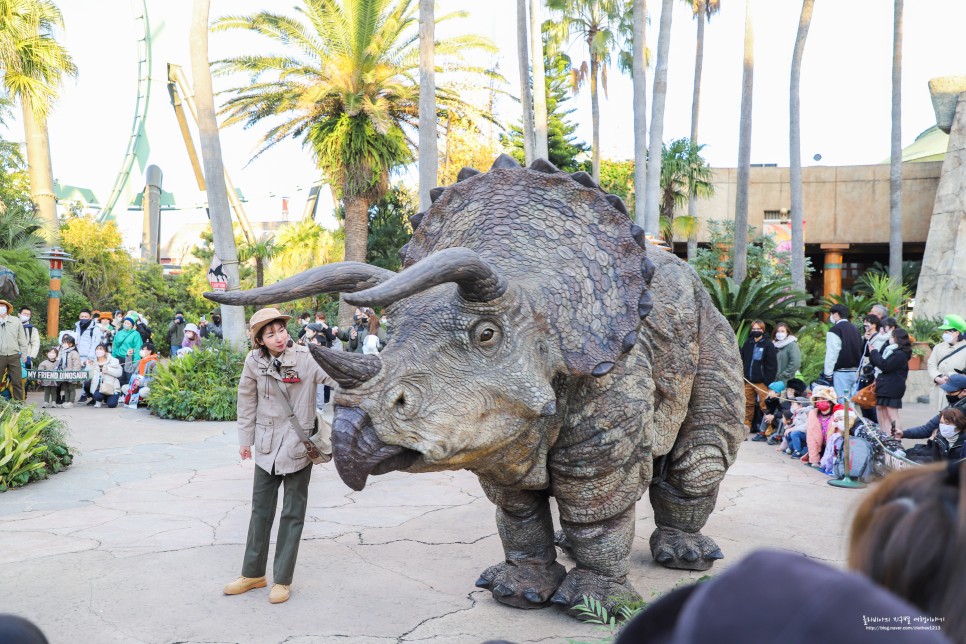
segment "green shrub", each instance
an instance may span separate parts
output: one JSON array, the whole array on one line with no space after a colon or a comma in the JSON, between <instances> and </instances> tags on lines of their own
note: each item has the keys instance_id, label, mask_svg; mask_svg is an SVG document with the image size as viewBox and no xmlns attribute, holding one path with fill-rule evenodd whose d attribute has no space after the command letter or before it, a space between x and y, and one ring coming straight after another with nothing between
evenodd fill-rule
<instances>
[{"instance_id":1,"label":"green shrub","mask_svg":"<svg viewBox=\"0 0 966 644\"><path fill-rule=\"evenodd\" d=\"M225 343L203 341L203 350L197 350L158 366L151 384L148 405L160 418L188 420L209 420L222 421L235 420L237 416L237 388L246 354L235 350Z\"/></svg>"},{"instance_id":2,"label":"green shrub","mask_svg":"<svg viewBox=\"0 0 966 644\"><path fill-rule=\"evenodd\" d=\"M799 370L805 382L810 383L819 377L824 369L824 361L826 349L826 335L830 326L829 322L815 321L800 329L796 335L802 356L802 362Z\"/></svg>"},{"instance_id":3,"label":"green shrub","mask_svg":"<svg viewBox=\"0 0 966 644\"><path fill-rule=\"evenodd\" d=\"M923 318L914 317L909 321L908 332L919 342L925 342L931 345L935 345L942 342L942 332L937 328L943 324L943 317Z\"/></svg>"},{"instance_id":4,"label":"green shrub","mask_svg":"<svg viewBox=\"0 0 966 644\"><path fill-rule=\"evenodd\" d=\"M34 406L15 401L0 403L0 492L25 485L32 480L44 479L70 465L74 456L66 443L66 427L62 420L55 418L44 412L38 412Z\"/></svg>"}]
</instances>

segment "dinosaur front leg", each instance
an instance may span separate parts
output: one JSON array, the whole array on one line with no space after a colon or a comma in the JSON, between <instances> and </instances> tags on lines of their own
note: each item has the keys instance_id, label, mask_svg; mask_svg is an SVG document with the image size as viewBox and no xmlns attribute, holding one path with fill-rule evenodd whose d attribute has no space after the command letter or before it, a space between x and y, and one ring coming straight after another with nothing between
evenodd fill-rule
<instances>
[{"instance_id":1,"label":"dinosaur front leg","mask_svg":"<svg viewBox=\"0 0 966 644\"><path fill-rule=\"evenodd\" d=\"M631 549L634 537L635 506L633 505L614 517L594 523L583 524L561 520L561 526L570 550L578 566L570 571L551 601L572 610L586 597L597 599L612 613L617 606L640 601L641 597L627 580Z\"/></svg>"},{"instance_id":2,"label":"dinosaur front leg","mask_svg":"<svg viewBox=\"0 0 966 644\"><path fill-rule=\"evenodd\" d=\"M545 607L565 577L565 569L556 559L552 521L547 493L542 492L505 489L481 479L481 484L488 497L497 505L496 520L505 555L505 561L487 568L476 582L476 586L490 590L497 601L514 607L528 609Z\"/></svg>"}]
</instances>

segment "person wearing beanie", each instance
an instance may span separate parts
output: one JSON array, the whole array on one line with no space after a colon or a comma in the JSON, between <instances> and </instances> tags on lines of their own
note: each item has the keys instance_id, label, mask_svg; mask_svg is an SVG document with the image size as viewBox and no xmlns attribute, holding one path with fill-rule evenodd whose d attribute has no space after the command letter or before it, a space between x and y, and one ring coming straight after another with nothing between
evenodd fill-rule
<instances>
[{"instance_id":1,"label":"person wearing beanie","mask_svg":"<svg viewBox=\"0 0 966 644\"><path fill-rule=\"evenodd\" d=\"M761 429L752 440L755 442L768 442L768 444L777 444L780 439L779 433L777 430L780 425L781 413L781 395L786 388L784 382L780 381L775 381L770 384L763 404L765 408Z\"/></svg>"},{"instance_id":2,"label":"person wearing beanie","mask_svg":"<svg viewBox=\"0 0 966 644\"><path fill-rule=\"evenodd\" d=\"M111 354L121 363L126 362L128 357L137 355L143 345L143 341L141 336L135 328L135 320L130 317L125 317L122 322L122 327L115 335ZM122 376L122 384L126 384L127 373Z\"/></svg>"}]
</instances>

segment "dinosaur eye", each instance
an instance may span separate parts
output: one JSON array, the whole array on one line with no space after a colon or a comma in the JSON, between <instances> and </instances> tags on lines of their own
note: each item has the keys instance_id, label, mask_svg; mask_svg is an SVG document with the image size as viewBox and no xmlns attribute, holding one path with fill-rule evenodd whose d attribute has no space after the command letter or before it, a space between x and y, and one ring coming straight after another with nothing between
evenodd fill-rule
<instances>
[{"instance_id":1,"label":"dinosaur eye","mask_svg":"<svg viewBox=\"0 0 966 644\"><path fill-rule=\"evenodd\" d=\"M479 334L479 338L480 342L488 342L493 339L495 334L492 328L484 328Z\"/></svg>"}]
</instances>

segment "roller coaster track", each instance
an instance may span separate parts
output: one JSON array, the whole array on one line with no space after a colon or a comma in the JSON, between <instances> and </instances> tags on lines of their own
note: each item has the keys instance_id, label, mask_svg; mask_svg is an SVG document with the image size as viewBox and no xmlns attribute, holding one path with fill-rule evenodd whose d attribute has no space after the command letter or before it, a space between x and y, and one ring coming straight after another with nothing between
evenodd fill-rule
<instances>
[{"instance_id":1,"label":"roller coaster track","mask_svg":"<svg viewBox=\"0 0 966 644\"><path fill-rule=\"evenodd\" d=\"M145 134L145 127L150 95L152 59L151 37L147 9L147 0L132 0L132 6L135 16L135 24L138 31L137 49L138 53L138 88L134 119L124 159L109 197L98 218L101 222L115 219L114 208L118 205L136 159L138 151ZM127 204L121 204L121 210L127 210Z\"/></svg>"}]
</instances>

